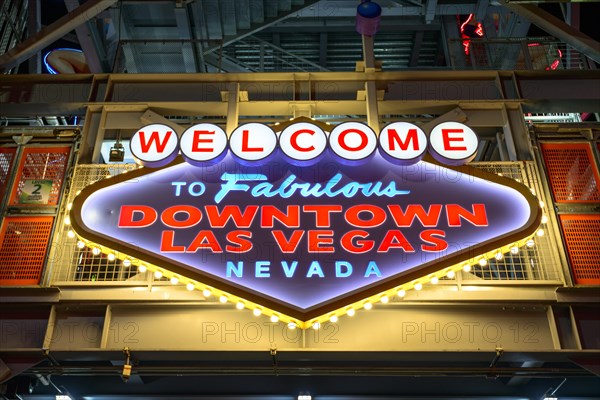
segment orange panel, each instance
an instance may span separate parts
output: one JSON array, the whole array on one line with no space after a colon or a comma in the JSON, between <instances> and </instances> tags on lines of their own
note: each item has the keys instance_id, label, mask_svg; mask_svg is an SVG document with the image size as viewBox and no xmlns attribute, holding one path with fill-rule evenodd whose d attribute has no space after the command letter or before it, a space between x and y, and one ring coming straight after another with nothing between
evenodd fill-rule
<instances>
[{"instance_id":1,"label":"orange panel","mask_svg":"<svg viewBox=\"0 0 600 400\"><path fill-rule=\"evenodd\" d=\"M600 185L600 179L597 167L595 163L590 145L586 143L541 143L541 148L554 198L555 202L578 202L582 203L593 202L600 202L600 193L598 189Z\"/></svg>"},{"instance_id":2,"label":"orange panel","mask_svg":"<svg viewBox=\"0 0 600 400\"><path fill-rule=\"evenodd\" d=\"M41 217L8 217L4 218L0 233L0 286L23 285L35 285L39 284L54 218L49 216Z\"/></svg>"},{"instance_id":3,"label":"orange panel","mask_svg":"<svg viewBox=\"0 0 600 400\"><path fill-rule=\"evenodd\" d=\"M575 283L579 284L600 285L600 215L559 215L571 265L572 272Z\"/></svg>"},{"instance_id":4,"label":"orange panel","mask_svg":"<svg viewBox=\"0 0 600 400\"><path fill-rule=\"evenodd\" d=\"M11 174L13 163L15 157L16 151L16 147L0 147L0 203L2 200L7 190L7 186L9 178Z\"/></svg>"},{"instance_id":5,"label":"orange panel","mask_svg":"<svg viewBox=\"0 0 600 400\"><path fill-rule=\"evenodd\" d=\"M59 198L70 151L70 147L26 147L22 156L16 181L17 183L12 195L10 205L20 204L19 199L22 193L27 180L52 180L52 186L48 200L44 205L56 205Z\"/></svg>"}]
</instances>

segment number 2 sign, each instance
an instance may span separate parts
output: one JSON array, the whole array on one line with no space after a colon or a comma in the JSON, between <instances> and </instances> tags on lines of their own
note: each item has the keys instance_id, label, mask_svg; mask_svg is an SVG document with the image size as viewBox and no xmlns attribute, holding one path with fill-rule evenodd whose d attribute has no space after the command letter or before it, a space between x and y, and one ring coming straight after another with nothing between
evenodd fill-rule
<instances>
[{"instance_id":1,"label":"number 2 sign","mask_svg":"<svg viewBox=\"0 0 600 400\"><path fill-rule=\"evenodd\" d=\"M47 204L49 199L50 193L52 189L53 184L53 180L47 180L31 179L29 180L24 180L24 184L20 195L18 200L19 204Z\"/></svg>"}]
</instances>

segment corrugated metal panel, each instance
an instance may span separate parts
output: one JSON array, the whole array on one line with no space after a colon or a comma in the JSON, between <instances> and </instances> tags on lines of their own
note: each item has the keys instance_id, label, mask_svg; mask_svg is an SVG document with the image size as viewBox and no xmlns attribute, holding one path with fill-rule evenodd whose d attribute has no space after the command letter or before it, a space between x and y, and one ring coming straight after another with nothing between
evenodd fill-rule
<instances>
[{"instance_id":1,"label":"corrugated metal panel","mask_svg":"<svg viewBox=\"0 0 600 400\"><path fill-rule=\"evenodd\" d=\"M6 286L19 285L35 285L39 284L54 218L50 216L42 217L5 217L0 233L0 285Z\"/></svg>"},{"instance_id":2,"label":"corrugated metal panel","mask_svg":"<svg viewBox=\"0 0 600 400\"><path fill-rule=\"evenodd\" d=\"M16 152L16 147L2 147L0 150L0 202L4 197L5 193L7 189L8 180L11 174L13 164Z\"/></svg>"},{"instance_id":3,"label":"corrugated metal panel","mask_svg":"<svg viewBox=\"0 0 600 400\"><path fill-rule=\"evenodd\" d=\"M600 234L600 215L560 215L560 219L569 256L573 278L577 284L581 284L600 285Z\"/></svg>"},{"instance_id":4,"label":"corrugated metal panel","mask_svg":"<svg viewBox=\"0 0 600 400\"><path fill-rule=\"evenodd\" d=\"M597 168L593 160L592 150L589 144L585 143L541 143L542 152L555 202L577 202L581 203L600 202L600 194L598 187L600 184L600 179Z\"/></svg>"},{"instance_id":5,"label":"corrugated metal panel","mask_svg":"<svg viewBox=\"0 0 600 400\"><path fill-rule=\"evenodd\" d=\"M70 147L29 147L24 150L17 174L16 180L17 184L12 194L10 204L14 205L19 204L19 199L27 180L52 180L52 187L48 201L45 205L57 205L60 194L62 185L64 179L65 169L68 162Z\"/></svg>"}]
</instances>

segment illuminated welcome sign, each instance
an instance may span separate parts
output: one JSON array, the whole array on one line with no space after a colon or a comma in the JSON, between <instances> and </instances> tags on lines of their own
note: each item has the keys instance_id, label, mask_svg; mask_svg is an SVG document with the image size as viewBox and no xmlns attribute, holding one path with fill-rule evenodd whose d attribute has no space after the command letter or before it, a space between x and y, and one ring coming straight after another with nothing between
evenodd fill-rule
<instances>
[{"instance_id":1,"label":"illuminated welcome sign","mask_svg":"<svg viewBox=\"0 0 600 400\"><path fill-rule=\"evenodd\" d=\"M427 150L437 159L452 164L465 163L475 155L478 139L468 127L457 123L443 123L427 135L414 125L402 123L387 125L377 137L365 124L341 124L326 133L327 127L307 122L289 123L276 133L265 125L248 124L238 127L229 138L217 125L202 124L189 128L180 138L164 125L142 127L131 140L132 153L145 165L169 165L159 169L144 168L95 183L84 190L76 199L70 216L75 230L88 244L104 252L118 252L116 256L196 289L241 307L302 328L370 307L374 301L383 301L439 278L519 245L537 230L541 216L537 201L527 188L511 180L465 166L444 166L429 158L422 159Z\"/></svg>"}]
</instances>

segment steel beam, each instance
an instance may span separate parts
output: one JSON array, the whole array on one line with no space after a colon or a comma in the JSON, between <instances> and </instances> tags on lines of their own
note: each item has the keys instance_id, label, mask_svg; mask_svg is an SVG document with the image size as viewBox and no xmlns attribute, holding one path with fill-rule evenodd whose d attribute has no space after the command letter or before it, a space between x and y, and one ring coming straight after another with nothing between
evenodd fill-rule
<instances>
[{"instance_id":1,"label":"steel beam","mask_svg":"<svg viewBox=\"0 0 600 400\"><path fill-rule=\"evenodd\" d=\"M94 34L96 33L90 30L86 23L82 23L75 28L75 30L77 37L85 56L86 63L92 73L103 73L102 58L98 53L98 49L94 43ZM79 0L64 0L64 2L68 12L71 12L77 9L80 5Z\"/></svg>"},{"instance_id":2,"label":"steel beam","mask_svg":"<svg viewBox=\"0 0 600 400\"><path fill-rule=\"evenodd\" d=\"M507 7L555 37L564 42L572 46L596 62L600 63L600 43L581 32L542 9L535 5L527 4L506 3L505 6Z\"/></svg>"},{"instance_id":3,"label":"steel beam","mask_svg":"<svg viewBox=\"0 0 600 400\"><path fill-rule=\"evenodd\" d=\"M0 71L6 71L16 66L30 57L38 51L59 39L81 24L93 18L101 12L115 3L118 0L90 0L79 7L41 30L36 34L30 37L13 48L4 54L0 56Z\"/></svg>"}]
</instances>

